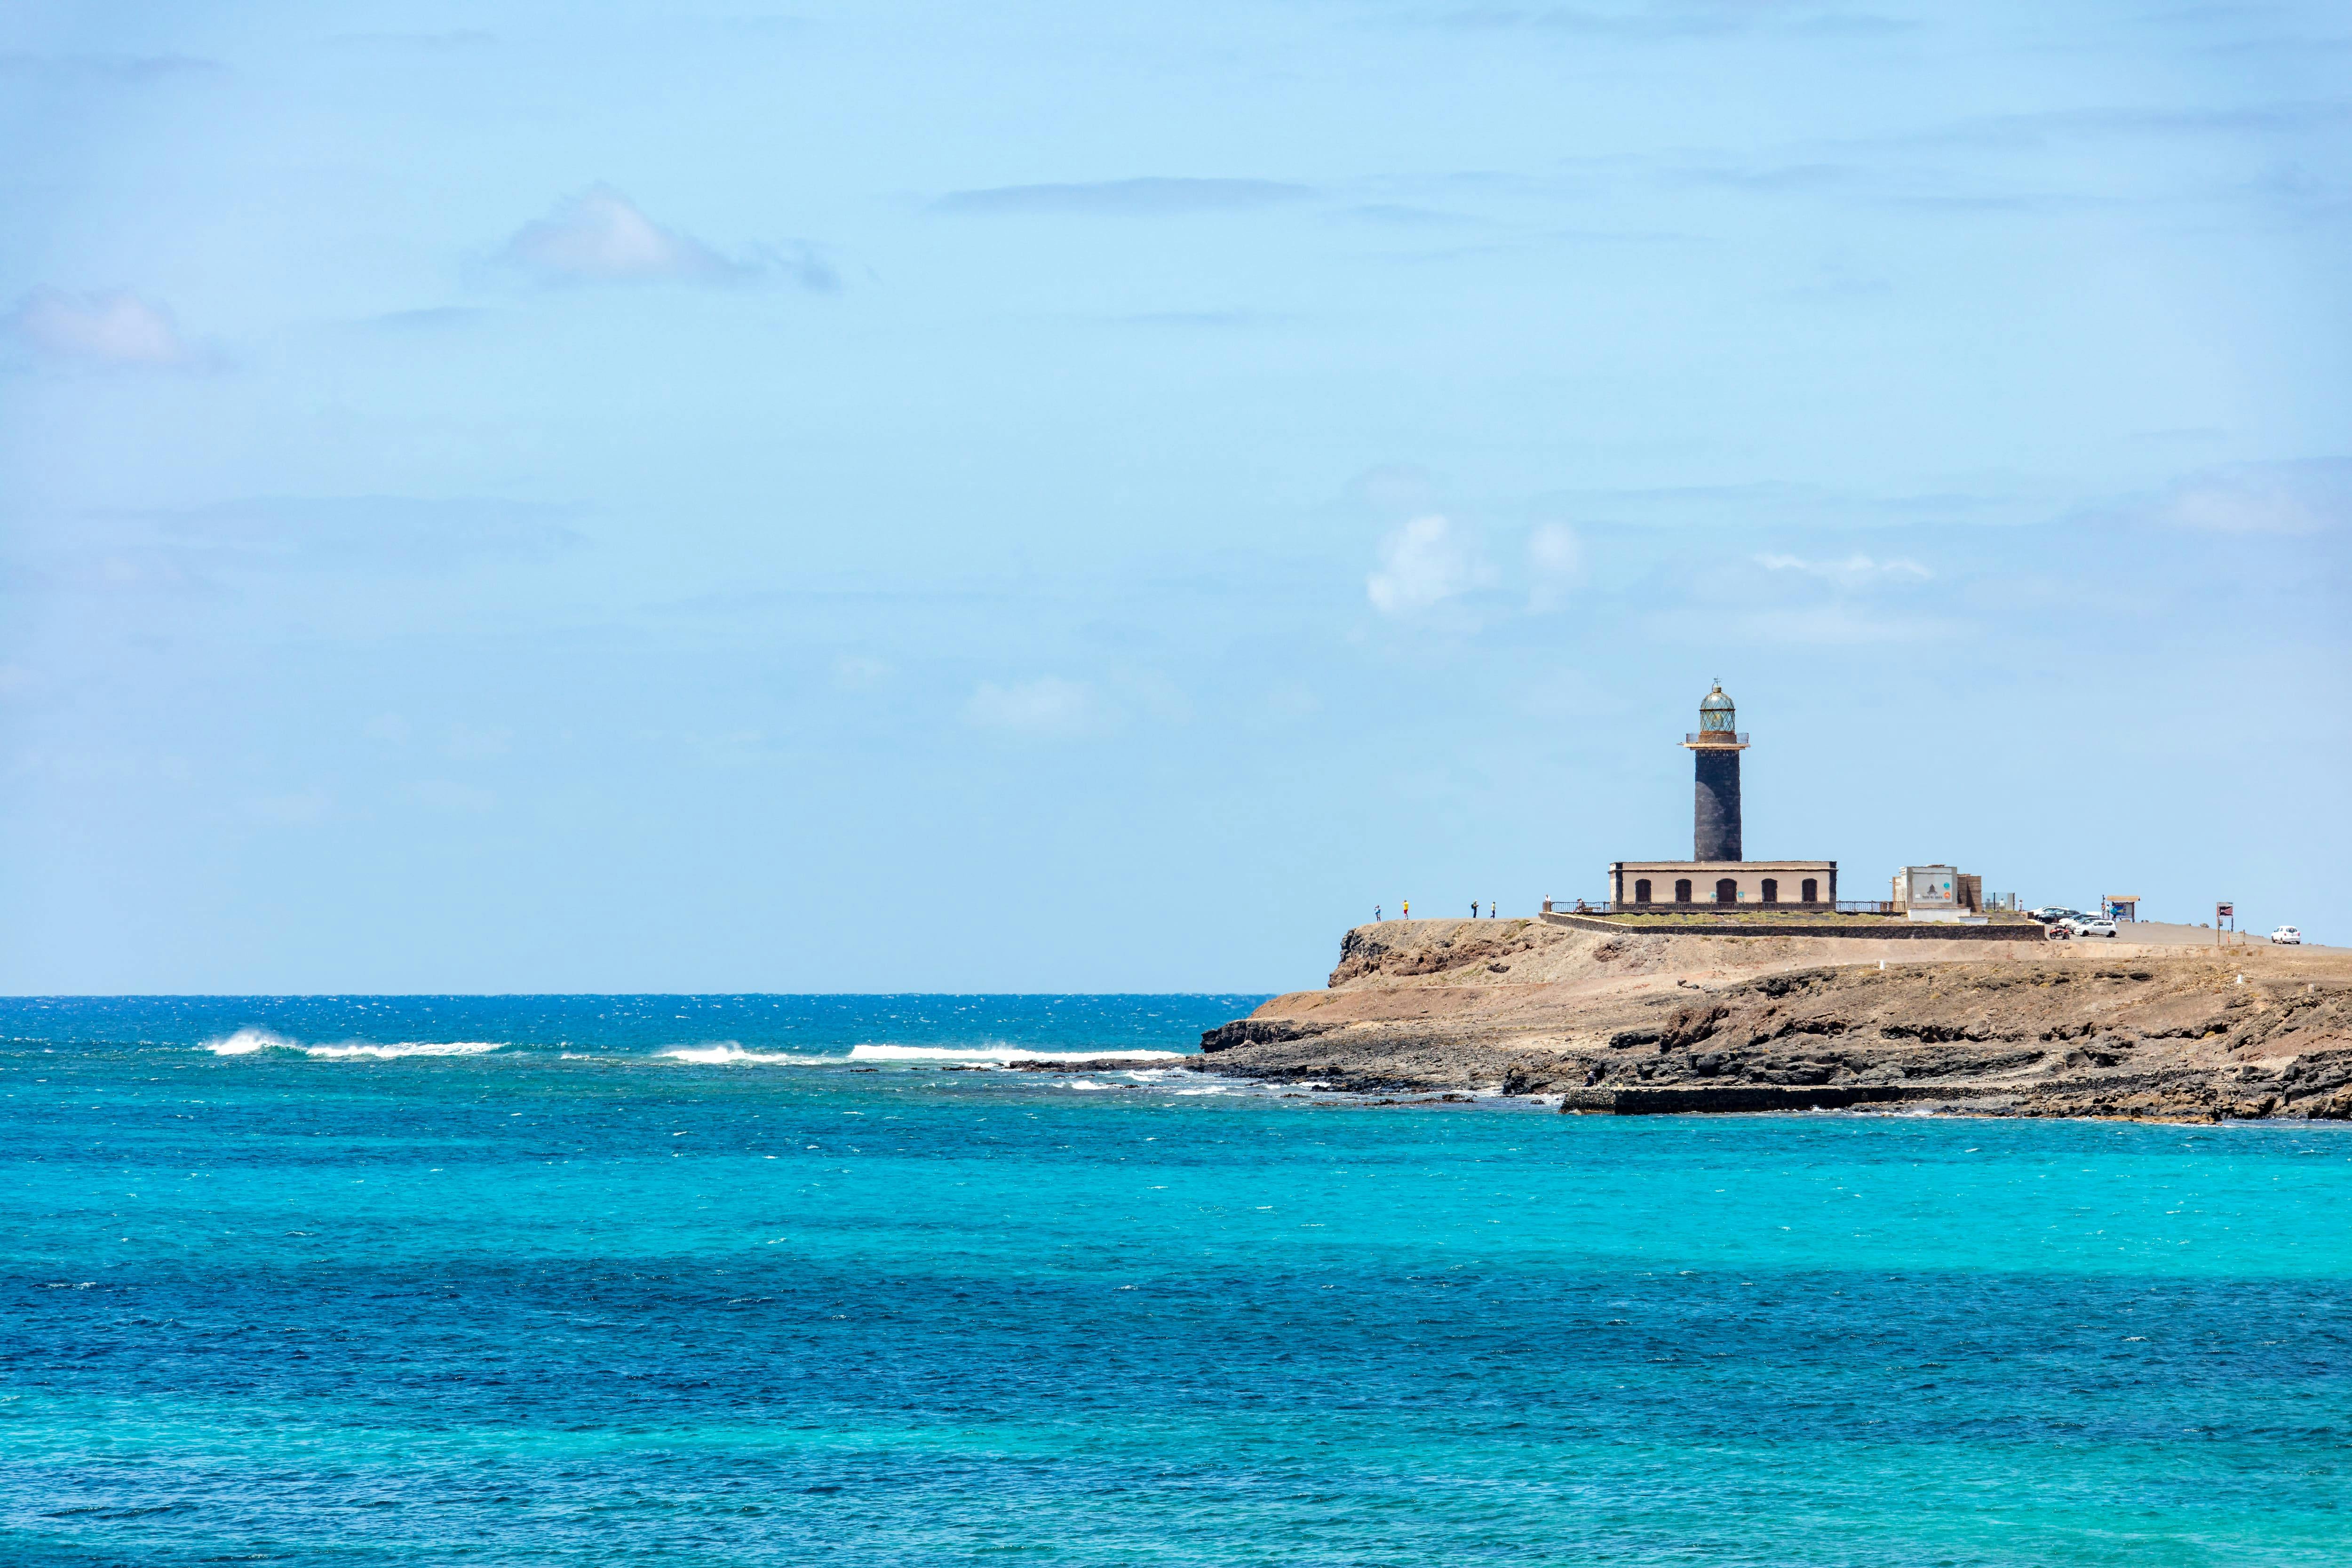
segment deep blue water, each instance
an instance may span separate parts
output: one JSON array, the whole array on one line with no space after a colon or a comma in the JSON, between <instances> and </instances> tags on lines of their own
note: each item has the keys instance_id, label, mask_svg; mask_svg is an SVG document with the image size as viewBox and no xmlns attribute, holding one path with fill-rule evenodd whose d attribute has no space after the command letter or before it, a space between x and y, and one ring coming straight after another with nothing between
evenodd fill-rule
<instances>
[{"instance_id":1,"label":"deep blue water","mask_svg":"<svg viewBox=\"0 0 2352 1568\"><path fill-rule=\"evenodd\" d=\"M2342 1564L2352 1552L2352 1129L2277 1124L2209 1129L1842 1115L1611 1120L1507 1109L1346 1107L1223 1085L1161 1065L1126 1074L940 1070L1028 1051L1180 1050L1248 997L746 998L1 1001L0 1554L58 1563L1066 1563Z\"/></svg>"}]
</instances>

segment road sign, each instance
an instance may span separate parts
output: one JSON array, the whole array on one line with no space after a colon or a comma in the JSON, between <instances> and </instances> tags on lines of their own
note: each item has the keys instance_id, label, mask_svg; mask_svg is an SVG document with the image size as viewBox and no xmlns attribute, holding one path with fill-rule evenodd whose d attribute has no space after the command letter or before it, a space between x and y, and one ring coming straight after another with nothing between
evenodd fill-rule
<instances>
[{"instance_id":1,"label":"road sign","mask_svg":"<svg viewBox=\"0 0 2352 1568\"><path fill-rule=\"evenodd\" d=\"M2234 911L2232 903L2217 903L2216 910L2216 919L2221 919L2233 918Z\"/></svg>"}]
</instances>

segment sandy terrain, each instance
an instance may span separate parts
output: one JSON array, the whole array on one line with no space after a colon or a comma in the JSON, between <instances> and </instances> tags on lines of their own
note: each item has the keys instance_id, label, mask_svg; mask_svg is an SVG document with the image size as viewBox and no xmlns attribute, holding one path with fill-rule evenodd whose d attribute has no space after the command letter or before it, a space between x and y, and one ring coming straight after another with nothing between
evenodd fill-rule
<instances>
[{"instance_id":1,"label":"sandy terrain","mask_svg":"<svg viewBox=\"0 0 2352 1568\"><path fill-rule=\"evenodd\" d=\"M2352 952L2253 943L2216 949L2210 930L2145 925L2118 939L2039 942L1608 934L1528 921L1388 921L1350 931L1325 989L1285 994L1205 1038L1202 1070L1362 1089L1478 1089L1559 1096L1569 1110L1758 1110L1782 1105L1933 1102L2020 1113L2163 1116L2352 1115Z\"/></svg>"}]
</instances>

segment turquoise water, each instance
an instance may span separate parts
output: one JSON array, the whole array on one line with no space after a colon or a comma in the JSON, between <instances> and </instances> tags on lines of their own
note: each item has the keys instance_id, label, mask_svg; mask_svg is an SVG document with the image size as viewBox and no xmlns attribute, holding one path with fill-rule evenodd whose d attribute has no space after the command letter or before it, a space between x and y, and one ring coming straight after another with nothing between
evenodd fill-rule
<instances>
[{"instance_id":1,"label":"turquoise water","mask_svg":"<svg viewBox=\"0 0 2352 1568\"><path fill-rule=\"evenodd\" d=\"M752 997L0 1002L0 1147L6 1203L0 1324L0 1553L55 1563L1068 1563L2342 1564L2352 1545L2352 1130L2326 1126L2157 1127L1822 1116L1612 1120L1489 1107L1330 1106L1146 1065L1125 1074L943 1070L1027 1051L1178 1050L1255 997Z\"/></svg>"}]
</instances>

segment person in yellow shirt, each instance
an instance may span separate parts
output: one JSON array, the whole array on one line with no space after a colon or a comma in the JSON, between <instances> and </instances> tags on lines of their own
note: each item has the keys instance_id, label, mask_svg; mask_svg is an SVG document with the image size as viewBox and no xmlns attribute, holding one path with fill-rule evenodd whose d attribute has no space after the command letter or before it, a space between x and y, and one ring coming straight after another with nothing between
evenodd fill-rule
<instances>
[{"instance_id":1,"label":"person in yellow shirt","mask_svg":"<svg viewBox=\"0 0 2352 1568\"><path fill-rule=\"evenodd\" d=\"M1407 900L1402 901L1401 918L1406 920L1410 920L1410 901Z\"/></svg>"}]
</instances>

